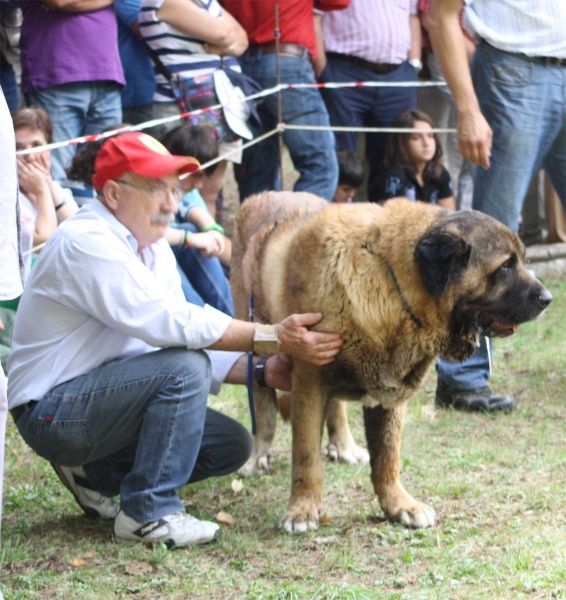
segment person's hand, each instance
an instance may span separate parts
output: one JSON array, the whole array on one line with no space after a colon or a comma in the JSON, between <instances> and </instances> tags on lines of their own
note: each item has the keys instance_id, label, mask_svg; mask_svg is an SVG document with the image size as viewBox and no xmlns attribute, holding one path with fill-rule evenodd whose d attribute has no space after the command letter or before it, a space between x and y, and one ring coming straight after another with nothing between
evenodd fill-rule
<instances>
[{"instance_id":1,"label":"person's hand","mask_svg":"<svg viewBox=\"0 0 566 600\"><path fill-rule=\"evenodd\" d=\"M224 252L226 244L226 240L224 236L219 231L210 229L212 230L207 231L206 233L210 235L215 239L217 244L219 248L219 250L216 254L221 254Z\"/></svg>"},{"instance_id":2,"label":"person's hand","mask_svg":"<svg viewBox=\"0 0 566 600\"><path fill-rule=\"evenodd\" d=\"M489 125L479 109L473 111L460 113L459 117L458 128L459 149L461 154L472 163L479 165L485 169L490 168L490 159L493 133Z\"/></svg>"},{"instance_id":3,"label":"person's hand","mask_svg":"<svg viewBox=\"0 0 566 600\"><path fill-rule=\"evenodd\" d=\"M6 328L5 327L1 318L0 319L0 331L2 331ZM267 367L267 364L266 365Z\"/></svg>"},{"instance_id":4,"label":"person's hand","mask_svg":"<svg viewBox=\"0 0 566 600\"><path fill-rule=\"evenodd\" d=\"M264 376L265 382L269 387L284 391L291 391L292 385L291 372L292 374L292 365L282 359L280 355L275 355L268 358L264 367Z\"/></svg>"},{"instance_id":5,"label":"person's hand","mask_svg":"<svg viewBox=\"0 0 566 600\"><path fill-rule=\"evenodd\" d=\"M330 363L339 352L343 343L341 333L316 332L308 330L307 326L317 324L322 318L322 313L292 314L278 324L278 333L280 345L280 351L286 353L295 358L320 366Z\"/></svg>"},{"instance_id":6,"label":"person's hand","mask_svg":"<svg viewBox=\"0 0 566 600\"><path fill-rule=\"evenodd\" d=\"M39 194L44 190L47 185L47 182L45 174L36 164L27 162L18 157L18 177L21 190L28 195L31 201L33 202L35 195Z\"/></svg>"},{"instance_id":7,"label":"person's hand","mask_svg":"<svg viewBox=\"0 0 566 600\"><path fill-rule=\"evenodd\" d=\"M216 256L222 253L225 246L223 238L220 242L218 236L223 237L216 231L208 231L210 232L192 233L190 241L190 246L200 250L202 256Z\"/></svg>"},{"instance_id":8,"label":"person's hand","mask_svg":"<svg viewBox=\"0 0 566 600\"><path fill-rule=\"evenodd\" d=\"M217 45L209 43L205 43L204 48L206 53L211 54L223 56L227 55L230 56L234 56L235 50L235 44L233 43L225 45Z\"/></svg>"}]
</instances>

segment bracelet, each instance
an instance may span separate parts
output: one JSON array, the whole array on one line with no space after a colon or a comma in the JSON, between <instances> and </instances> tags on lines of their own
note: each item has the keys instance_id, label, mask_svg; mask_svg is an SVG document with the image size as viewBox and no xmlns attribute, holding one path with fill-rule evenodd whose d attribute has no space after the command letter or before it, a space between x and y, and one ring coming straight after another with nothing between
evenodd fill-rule
<instances>
[{"instance_id":1,"label":"bracelet","mask_svg":"<svg viewBox=\"0 0 566 600\"><path fill-rule=\"evenodd\" d=\"M253 341L253 353L262 356L270 356L279 353L279 340L278 336L277 325L269 325L257 323L255 325Z\"/></svg>"},{"instance_id":2,"label":"bracelet","mask_svg":"<svg viewBox=\"0 0 566 600\"><path fill-rule=\"evenodd\" d=\"M55 211L57 211L61 208L66 204L66 201L64 201L62 202L56 206L54 208Z\"/></svg>"},{"instance_id":3,"label":"bracelet","mask_svg":"<svg viewBox=\"0 0 566 600\"><path fill-rule=\"evenodd\" d=\"M191 241L192 233L189 229L185 231L183 247L190 247L191 245Z\"/></svg>"},{"instance_id":4,"label":"bracelet","mask_svg":"<svg viewBox=\"0 0 566 600\"><path fill-rule=\"evenodd\" d=\"M213 230L217 231L223 235L225 235L225 231L223 227L217 223L214 223L203 228L202 232L207 232Z\"/></svg>"},{"instance_id":5,"label":"bracelet","mask_svg":"<svg viewBox=\"0 0 566 600\"><path fill-rule=\"evenodd\" d=\"M268 359L265 357L261 357L255 366L253 376L254 380L258 385L259 387L266 388L271 387L266 383L265 378L265 364Z\"/></svg>"}]
</instances>

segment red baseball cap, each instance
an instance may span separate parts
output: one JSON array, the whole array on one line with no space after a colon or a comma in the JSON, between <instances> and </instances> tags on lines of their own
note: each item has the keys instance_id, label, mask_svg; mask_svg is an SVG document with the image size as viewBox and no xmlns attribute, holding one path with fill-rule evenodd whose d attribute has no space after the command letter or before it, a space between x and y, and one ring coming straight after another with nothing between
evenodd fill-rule
<instances>
[{"instance_id":1,"label":"red baseball cap","mask_svg":"<svg viewBox=\"0 0 566 600\"><path fill-rule=\"evenodd\" d=\"M192 157L173 155L156 139L142 132L133 132L110 138L102 145L95 159L95 172L92 177L93 186L97 191L101 190L107 180L115 180L128 171L144 177L157 178L177 173L190 173L200 170L200 163Z\"/></svg>"}]
</instances>

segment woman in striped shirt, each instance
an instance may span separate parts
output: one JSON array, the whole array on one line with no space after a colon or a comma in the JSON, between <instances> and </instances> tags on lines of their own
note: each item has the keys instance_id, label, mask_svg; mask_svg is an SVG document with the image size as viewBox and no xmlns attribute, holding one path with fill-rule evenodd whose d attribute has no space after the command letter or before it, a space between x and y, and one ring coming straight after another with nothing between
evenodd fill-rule
<instances>
[{"instance_id":1,"label":"woman in striped shirt","mask_svg":"<svg viewBox=\"0 0 566 600\"><path fill-rule=\"evenodd\" d=\"M139 29L147 45L156 53L163 64L174 78L189 79L196 86L213 85L212 78L214 72L224 67L241 71L236 58L247 49L248 43L247 36L244 30L231 15L221 8L217 0L143 0L139 20ZM161 118L180 114L181 110L177 103L169 81L156 70L156 80L157 86L154 98L153 118ZM159 127L159 131L151 131L154 136L161 138L169 130L179 126L179 121L175 121ZM234 143L241 146L241 140L221 144L220 153L232 148ZM242 152L231 155L230 160L240 163Z\"/></svg>"}]
</instances>

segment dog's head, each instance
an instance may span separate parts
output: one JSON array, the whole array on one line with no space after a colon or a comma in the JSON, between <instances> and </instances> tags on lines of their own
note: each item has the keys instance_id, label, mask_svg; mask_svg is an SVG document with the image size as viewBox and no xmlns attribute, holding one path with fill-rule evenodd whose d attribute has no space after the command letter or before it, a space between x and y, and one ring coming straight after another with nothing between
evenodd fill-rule
<instances>
[{"instance_id":1,"label":"dog's head","mask_svg":"<svg viewBox=\"0 0 566 600\"><path fill-rule=\"evenodd\" d=\"M511 230L484 214L474 211L464 211L453 213L443 213L438 222L431 227L418 242L415 249L415 258L418 270L428 293L435 297L445 297L452 312L449 338L440 354L448 360L464 360L472 353L480 335L504 337L513 334L521 323L534 319L542 313L552 300L552 295L526 268L524 262L525 249L520 240Z\"/></svg>"}]
</instances>

